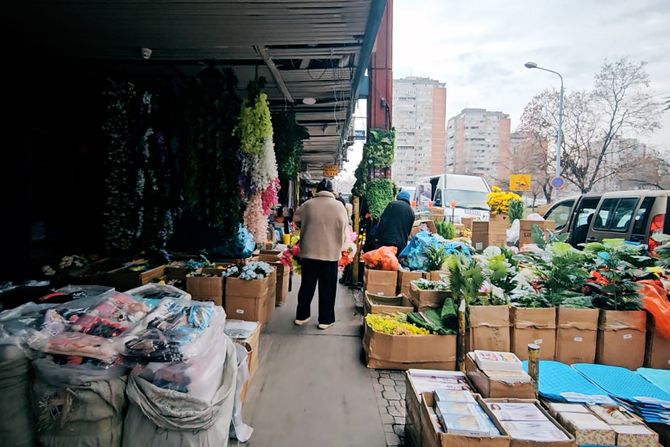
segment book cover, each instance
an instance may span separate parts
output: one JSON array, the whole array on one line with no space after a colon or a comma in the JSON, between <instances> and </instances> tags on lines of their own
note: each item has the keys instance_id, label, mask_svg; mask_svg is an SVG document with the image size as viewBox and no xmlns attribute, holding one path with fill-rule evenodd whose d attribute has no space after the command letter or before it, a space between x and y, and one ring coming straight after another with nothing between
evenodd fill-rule
<instances>
[{"instance_id":1,"label":"book cover","mask_svg":"<svg viewBox=\"0 0 670 447\"><path fill-rule=\"evenodd\" d=\"M568 440L569 438L559 429L555 425L549 421L544 422L502 421L501 424L513 439L547 442Z\"/></svg>"},{"instance_id":2,"label":"book cover","mask_svg":"<svg viewBox=\"0 0 670 447\"><path fill-rule=\"evenodd\" d=\"M438 402L468 403L477 404L471 392L467 391L443 390L435 390L435 400Z\"/></svg>"},{"instance_id":3,"label":"book cover","mask_svg":"<svg viewBox=\"0 0 670 447\"><path fill-rule=\"evenodd\" d=\"M533 403L489 403L488 406L500 421L523 421L527 422L536 421L540 422L545 421L549 422L544 413Z\"/></svg>"},{"instance_id":4,"label":"book cover","mask_svg":"<svg viewBox=\"0 0 670 447\"><path fill-rule=\"evenodd\" d=\"M450 415L448 414L441 418L443 425L448 433L453 433L477 436L488 436L490 433L487 427L479 417L470 415Z\"/></svg>"},{"instance_id":5,"label":"book cover","mask_svg":"<svg viewBox=\"0 0 670 447\"><path fill-rule=\"evenodd\" d=\"M477 410L479 406L476 404L469 403L447 402L441 401L436 403L436 410L438 414L470 415L475 416L479 414L478 410Z\"/></svg>"},{"instance_id":6,"label":"book cover","mask_svg":"<svg viewBox=\"0 0 670 447\"><path fill-rule=\"evenodd\" d=\"M508 371L512 372L517 371L519 372L523 371L521 362L515 354L508 352L484 351L475 350L474 353L474 358L479 368L485 371L495 370L498 371Z\"/></svg>"}]
</instances>

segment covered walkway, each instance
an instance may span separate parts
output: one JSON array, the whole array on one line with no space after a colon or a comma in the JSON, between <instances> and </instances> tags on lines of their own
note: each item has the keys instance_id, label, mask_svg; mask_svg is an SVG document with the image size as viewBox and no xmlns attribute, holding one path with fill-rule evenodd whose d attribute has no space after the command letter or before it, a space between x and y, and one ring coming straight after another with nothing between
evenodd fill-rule
<instances>
[{"instance_id":1,"label":"covered walkway","mask_svg":"<svg viewBox=\"0 0 670 447\"><path fill-rule=\"evenodd\" d=\"M316 329L317 301L315 297L312 308L312 320L306 327L293 326L299 279L297 275L287 302L277 309L273 318L261 337L260 366L250 386L244 411L245 421L256 429L248 445L255 447L313 446L328 447L386 446L386 439L375 395L374 377L361 360L360 315L356 313L352 292L344 286L339 286L336 307L337 324L326 331Z\"/></svg>"}]
</instances>

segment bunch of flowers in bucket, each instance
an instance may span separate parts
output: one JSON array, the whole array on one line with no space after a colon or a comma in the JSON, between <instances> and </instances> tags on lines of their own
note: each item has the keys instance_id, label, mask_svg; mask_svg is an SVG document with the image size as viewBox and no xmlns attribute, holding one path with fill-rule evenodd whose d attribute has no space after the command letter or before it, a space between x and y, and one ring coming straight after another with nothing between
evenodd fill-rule
<instances>
[{"instance_id":1,"label":"bunch of flowers in bucket","mask_svg":"<svg viewBox=\"0 0 670 447\"><path fill-rule=\"evenodd\" d=\"M355 256L358 248L356 243L358 236L356 232L350 232L349 236L349 240L345 242L342 249L341 256L338 262L339 269L342 269L353 262Z\"/></svg>"},{"instance_id":2,"label":"bunch of flowers in bucket","mask_svg":"<svg viewBox=\"0 0 670 447\"><path fill-rule=\"evenodd\" d=\"M494 185L491 192L487 194L488 196L487 204L490 208L491 214L498 214L507 215L509 208L510 202L515 201L520 201L521 197L513 192L505 191Z\"/></svg>"},{"instance_id":3,"label":"bunch of flowers in bucket","mask_svg":"<svg viewBox=\"0 0 670 447\"><path fill-rule=\"evenodd\" d=\"M291 235L290 241L280 258L280 262L285 266L289 268L297 274L301 274L300 251L299 240L300 240L299 236L295 235Z\"/></svg>"}]
</instances>

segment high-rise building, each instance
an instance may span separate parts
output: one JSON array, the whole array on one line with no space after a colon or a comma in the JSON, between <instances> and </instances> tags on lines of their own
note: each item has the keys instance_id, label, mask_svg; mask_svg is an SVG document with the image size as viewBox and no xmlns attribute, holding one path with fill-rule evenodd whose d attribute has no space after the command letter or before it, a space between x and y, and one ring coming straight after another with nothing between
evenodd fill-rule
<instances>
[{"instance_id":1,"label":"high-rise building","mask_svg":"<svg viewBox=\"0 0 670 447\"><path fill-rule=\"evenodd\" d=\"M447 172L458 174L484 176L490 183L506 185L510 172L510 116L501 112L475 108L465 108L460 114L449 119L447 129Z\"/></svg>"},{"instance_id":2,"label":"high-rise building","mask_svg":"<svg viewBox=\"0 0 670 447\"><path fill-rule=\"evenodd\" d=\"M445 84L428 78L416 77L407 77L393 81L393 98L394 104L392 114L393 125L396 130L396 146L395 161L392 167L392 177L399 186L414 186L421 178L446 172L446 147L445 136L446 114L446 91Z\"/></svg>"}]
</instances>

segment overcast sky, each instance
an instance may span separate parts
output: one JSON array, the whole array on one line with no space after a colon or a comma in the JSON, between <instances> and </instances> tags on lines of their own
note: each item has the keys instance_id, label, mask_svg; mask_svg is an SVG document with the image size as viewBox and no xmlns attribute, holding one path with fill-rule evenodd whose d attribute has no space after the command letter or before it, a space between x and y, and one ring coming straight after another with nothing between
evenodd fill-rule
<instances>
[{"instance_id":1,"label":"overcast sky","mask_svg":"<svg viewBox=\"0 0 670 447\"><path fill-rule=\"evenodd\" d=\"M429 76L447 84L447 118L457 114L465 107L480 107L510 113L514 130L526 103L544 88L559 86L559 79L554 74L523 68L527 60L563 73L567 89L584 89L592 87L593 77L605 58L628 56L632 59L647 61L653 89L659 100L670 96L670 0L394 0L394 77L414 76ZM670 112L666 112L662 120L664 128L651 136L640 139L670 149Z\"/></svg>"}]
</instances>

